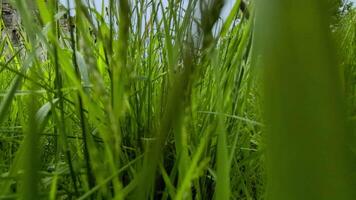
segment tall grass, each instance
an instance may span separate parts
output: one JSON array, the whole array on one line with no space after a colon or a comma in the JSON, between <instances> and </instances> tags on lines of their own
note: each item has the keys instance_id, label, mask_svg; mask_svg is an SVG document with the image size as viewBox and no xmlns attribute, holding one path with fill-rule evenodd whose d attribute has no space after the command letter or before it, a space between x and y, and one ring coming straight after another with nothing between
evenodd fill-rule
<instances>
[{"instance_id":1,"label":"tall grass","mask_svg":"<svg viewBox=\"0 0 356 200\"><path fill-rule=\"evenodd\" d=\"M20 40L17 44L2 20L0 24L3 30L0 49L0 199L199 199L352 199L353 174L352 169L353 159L355 100L354 74L355 14L351 7L345 13L331 12L323 0L295 1L262 1L252 2L237 0L228 10L224 0L109 0L102 10L95 9L89 0L66 1L76 4L74 11L67 10L56 0L40 1L15 0L10 2L22 18L18 27Z\"/></svg>"},{"instance_id":2,"label":"tall grass","mask_svg":"<svg viewBox=\"0 0 356 200\"><path fill-rule=\"evenodd\" d=\"M247 6L246 2L236 1L226 20L221 20L221 14L225 1L157 1L135 0L109 1L109 7L100 11L91 8L86 1L76 0L75 18L55 0L30 2L21 0L12 3L21 16L21 46L13 46L10 35L4 35L0 79L2 93L0 110L1 128L0 152L1 156L1 198L44 199L232 199L240 198L259 199L264 195L264 185L260 152L260 132L262 125L259 118L254 79L249 63L253 9Z\"/></svg>"},{"instance_id":3,"label":"tall grass","mask_svg":"<svg viewBox=\"0 0 356 200\"><path fill-rule=\"evenodd\" d=\"M262 2L257 6L256 47L261 54L260 64L264 69L264 79L265 113L267 126L266 141L268 146L267 153L268 190L267 199L354 199L353 186L353 180L349 177L352 172L350 163L354 160L349 146L353 145L347 119L345 101L342 86L342 70L339 66L338 55L331 36L330 26L331 22L330 5L328 1L277 1Z\"/></svg>"}]
</instances>

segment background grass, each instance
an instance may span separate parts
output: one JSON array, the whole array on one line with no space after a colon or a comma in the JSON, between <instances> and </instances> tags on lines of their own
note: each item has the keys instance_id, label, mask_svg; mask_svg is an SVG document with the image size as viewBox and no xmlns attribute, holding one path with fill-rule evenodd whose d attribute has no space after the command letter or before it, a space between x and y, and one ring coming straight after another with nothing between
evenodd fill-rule
<instances>
[{"instance_id":1,"label":"background grass","mask_svg":"<svg viewBox=\"0 0 356 200\"><path fill-rule=\"evenodd\" d=\"M236 0L224 21L221 17L221 11L224 7L224 0L196 1L109 0L109 7L99 11L89 6L88 1L76 0L75 17L55 0L41 1L14 0L11 4L22 18L18 28L19 42L15 42L2 21L3 37L0 44L0 199L272 199L304 199L351 198L352 170L344 172L353 162L353 129L355 109L354 64L355 16L353 8L335 2L332 9L319 9L323 1L293 1L297 6L277 0L267 4ZM269 137L263 137L265 128ZM261 71L260 66L269 70Z\"/></svg>"}]
</instances>

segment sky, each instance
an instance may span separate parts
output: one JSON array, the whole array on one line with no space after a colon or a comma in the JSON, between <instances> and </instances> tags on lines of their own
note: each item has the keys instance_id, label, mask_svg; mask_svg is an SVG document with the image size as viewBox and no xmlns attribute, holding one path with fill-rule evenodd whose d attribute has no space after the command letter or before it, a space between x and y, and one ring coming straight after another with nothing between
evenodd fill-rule
<instances>
[{"instance_id":1,"label":"sky","mask_svg":"<svg viewBox=\"0 0 356 200\"><path fill-rule=\"evenodd\" d=\"M225 7L223 9L222 14L222 18L225 20L229 12L232 8L236 0L225 0ZM100 10L101 12L102 6L103 1L105 6L108 5L109 0L89 0L93 2L94 2L95 6L99 12ZM67 5L67 0L61 0L59 1L63 3L61 4ZM70 4L71 4L75 1L73 0L69 0ZM162 1L165 2L167 2L167 0ZM72 7L73 7L73 5L69 6ZM352 0L355 1L356 3L356 0Z\"/></svg>"},{"instance_id":2,"label":"sky","mask_svg":"<svg viewBox=\"0 0 356 200\"><path fill-rule=\"evenodd\" d=\"M96 5L96 6L98 9L99 10L101 9L101 5L102 1L104 1L104 5L105 4L107 5L109 0L93 0ZM231 6L236 1L234 0L226 0L227 4ZM59 0L64 4L66 4L67 0ZM352 2L356 3L356 0L349 0ZM69 0L72 1L74 0Z\"/></svg>"},{"instance_id":3,"label":"sky","mask_svg":"<svg viewBox=\"0 0 356 200\"><path fill-rule=\"evenodd\" d=\"M225 0L225 6L222 11L221 16L223 19L224 21L227 17L227 16L232 8L236 0ZM93 2L98 11L101 11L102 9L102 3L104 3L104 6L107 6L109 1L110 0L89 0ZM67 4L67 0L59 0L63 3L62 4L66 5ZM356 0L348 0L354 3L354 6L356 6ZM69 0L69 2L74 4L74 0ZM163 2L167 2L167 0L163 0ZM70 6L73 7L73 5Z\"/></svg>"}]
</instances>

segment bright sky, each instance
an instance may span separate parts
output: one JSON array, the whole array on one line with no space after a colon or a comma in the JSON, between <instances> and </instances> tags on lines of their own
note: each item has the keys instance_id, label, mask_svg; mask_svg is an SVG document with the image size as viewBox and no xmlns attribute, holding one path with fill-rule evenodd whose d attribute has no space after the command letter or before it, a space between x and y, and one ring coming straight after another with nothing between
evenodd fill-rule
<instances>
[{"instance_id":1,"label":"bright sky","mask_svg":"<svg viewBox=\"0 0 356 200\"><path fill-rule=\"evenodd\" d=\"M232 8L236 0L225 0L225 6L222 12L222 17L225 19L227 16L229 12ZM94 2L95 6L99 12L102 8L102 4L104 1L104 5L108 5L109 0L90 0L90 1ZM65 5L67 5L67 0L59 0ZM69 0L71 5L73 2L74 4L74 0ZM162 2L164 3L168 1L166 0ZM73 7L73 5L70 6ZM356 0L352 0L355 1L356 1Z\"/></svg>"},{"instance_id":2,"label":"bright sky","mask_svg":"<svg viewBox=\"0 0 356 200\"><path fill-rule=\"evenodd\" d=\"M222 13L222 18L226 18L229 12L232 8L236 0L225 0L225 6ZM89 0L95 3L94 4L98 11L101 11L103 1L104 3L104 5L108 5L109 0ZM62 3L66 5L67 4L67 0L60 0ZM356 0L349 0L354 3L354 6L356 6ZM166 0L164 0L163 3L168 1ZM71 2L73 2L73 0L68 0Z\"/></svg>"},{"instance_id":3,"label":"bright sky","mask_svg":"<svg viewBox=\"0 0 356 200\"><path fill-rule=\"evenodd\" d=\"M94 2L97 9L101 11L102 3L104 1L104 4L107 5L109 0L91 0L92 1ZM226 0L225 12L223 13L228 13L229 8L232 8L233 4L234 4L235 0ZM64 4L66 4L67 0L59 0ZM356 4L356 0L349 0L352 2L355 4ZM70 2L74 2L74 0L69 0Z\"/></svg>"}]
</instances>

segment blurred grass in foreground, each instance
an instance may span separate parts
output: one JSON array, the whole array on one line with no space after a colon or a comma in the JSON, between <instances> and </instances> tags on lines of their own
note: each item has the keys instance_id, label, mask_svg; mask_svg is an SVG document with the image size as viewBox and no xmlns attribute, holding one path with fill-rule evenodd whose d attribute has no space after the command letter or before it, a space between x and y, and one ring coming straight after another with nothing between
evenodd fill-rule
<instances>
[{"instance_id":1,"label":"blurred grass in foreground","mask_svg":"<svg viewBox=\"0 0 356 200\"><path fill-rule=\"evenodd\" d=\"M264 103L267 131L266 135L267 149L267 171L268 175L267 198L275 200L294 199L354 199L354 181L351 177L351 136L346 113L345 94L342 88L342 73L331 35L330 27L331 21L330 5L336 1L313 0L303 1L295 1L273 0L257 2L256 27L256 44L259 66L264 68Z\"/></svg>"}]
</instances>

